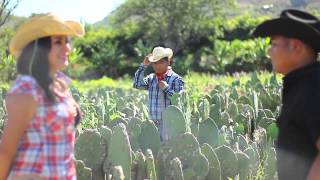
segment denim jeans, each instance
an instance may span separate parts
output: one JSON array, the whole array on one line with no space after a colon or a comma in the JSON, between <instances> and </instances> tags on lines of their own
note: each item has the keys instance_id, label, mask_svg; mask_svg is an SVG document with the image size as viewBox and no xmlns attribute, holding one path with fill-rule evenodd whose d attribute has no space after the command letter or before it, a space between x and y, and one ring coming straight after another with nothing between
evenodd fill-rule
<instances>
[{"instance_id":1,"label":"denim jeans","mask_svg":"<svg viewBox=\"0 0 320 180\"><path fill-rule=\"evenodd\" d=\"M153 120L153 121L158 129L158 130L160 134L160 139L161 141L166 140L168 140L168 135L166 130L165 125L163 120Z\"/></svg>"}]
</instances>

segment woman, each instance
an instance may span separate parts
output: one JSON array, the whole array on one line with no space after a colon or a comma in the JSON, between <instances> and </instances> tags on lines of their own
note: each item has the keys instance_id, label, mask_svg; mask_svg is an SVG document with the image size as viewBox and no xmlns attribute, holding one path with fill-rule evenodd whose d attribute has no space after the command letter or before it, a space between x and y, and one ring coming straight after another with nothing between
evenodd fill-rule
<instances>
[{"instance_id":1,"label":"woman","mask_svg":"<svg viewBox=\"0 0 320 180\"><path fill-rule=\"evenodd\" d=\"M68 88L70 81L61 71L65 69L68 65L68 56L71 49L69 36L82 36L84 33L84 29L79 23L72 21L65 21L54 15L49 13L32 17L19 27L15 35L10 42L10 51L17 61L17 68L19 75L6 96L6 107L8 118L3 133L0 144L0 180L9 179L76 179L76 172L73 160L73 153L75 134L75 128L80 119L80 113L78 105L74 100Z\"/></svg>"}]
</instances>

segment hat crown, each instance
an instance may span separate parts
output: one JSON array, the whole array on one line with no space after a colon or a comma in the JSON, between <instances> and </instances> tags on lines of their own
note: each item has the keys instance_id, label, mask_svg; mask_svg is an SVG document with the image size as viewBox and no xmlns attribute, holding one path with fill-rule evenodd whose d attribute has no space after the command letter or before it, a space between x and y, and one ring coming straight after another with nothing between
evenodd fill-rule
<instances>
[{"instance_id":1,"label":"hat crown","mask_svg":"<svg viewBox=\"0 0 320 180\"><path fill-rule=\"evenodd\" d=\"M45 20L51 20L60 21L64 21L64 20L53 13L51 12L47 12L49 13L39 14L34 16L29 19L29 21L27 20L26 22L34 21Z\"/></svg>"},{"instance_id":2,"label":"hat crown","mask_svg":"<svg viewBox=\"0 0 320 180\"><path fill-rule=\"evenodd\" d=\"M292 20L295 21L306 24L311 26L320 32L320 22L318 18L306 12L295 9L289 9L282 11L280 15L280 18L287 18Z\"/></svg>"},{"instance_id":3,"label":"hat crown","mask_svg":"<svg viewBox=\"0 0 320 180\"><path fill-rule=\"evenodd\" d=\"M154 56L158 57L162 57L166 56L166 53L165 48L161 47L156 47L155 49L154 47L153 54Z\"/></svg>"},{"instance_id":4,"label":"hat crown","mask_svg":"<svg viewBox=\"0 0 320 180\"><path fill-rule=\"evenodd\" d=\"M44 14L37 15L28 19L22 24L19 27L10 42L9 49L11 53L17 60L20 55L24 47L29 43L35 40L43 37L57 35L76 36L80 36L84 35L84 29L82 25L78 22L69 20L65 20L61 18L53 13L46 13Z\"/></svg>"},{"instance_id":5,"label":"hat crown","mask_svg":"<svg viewBox=\"0 0 320 180\"><path fill-rule=\"evenodd\" d=\"M148 60L152 61L150 62L155 62L160 60L161 59L166 57L170 58L173 56L173 52L172 49L168 48L166 48L158 46L159 47L155 47L152 52L152 58Z\"/></svg>"},{"instance_id":6,"label":"hat crown","mask_svg":"<svg viewBox=\"0 0 320 180\"><path fill-rule=\"evenodd\" d=\"M264 21L264 22L257 26L253 33L254 36L259 37L264 37L276 35L280 35L289 38L295 38L300 40L311 47L317 52L320 52L320 20L315 16L307 12L295 9L286 9L281 12L280 17L269 20Z\"/></svg>"}]
</instances>

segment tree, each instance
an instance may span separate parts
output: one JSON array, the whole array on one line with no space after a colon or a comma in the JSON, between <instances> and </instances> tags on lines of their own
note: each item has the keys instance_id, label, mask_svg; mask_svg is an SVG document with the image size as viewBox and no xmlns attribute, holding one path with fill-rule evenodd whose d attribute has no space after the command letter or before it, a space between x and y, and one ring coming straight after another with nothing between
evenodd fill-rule
<instances>
[{"instance_id":1,"label":"tree","mask_svg":"<svg viewBox=\"0 0 320 180\"><path fill-rule=\"evenodd\" d=\"M134 22L138 25L140 32L143 32L144 36L143 38L148 41L160 43L172 48L176 51L180 50L186 47L188 42L195 41L193 42L200 41L201 37L206 37L211 34L214 33L216 25L214 20L223 15L222 9L227 9L224 7L231 7L235 0L227 0L223 1L219 0L167 0L165 1L161 0L128 0L116 10L111 18L111 22L114 27L121 27L125 26L127 22Z\"/></svg>"},{"instance_id":2,"label":"tree","mask_svg":"<svg viewBox=\"0 0 320 180\"><path fill-rule=\"evenodd\" d=\"M14 0L16 1L10 0L0 0L0 27L5 24L8 19L11 15L13 11L18 5L20 2L20 0Z\"/></svg>"}]
</instances>

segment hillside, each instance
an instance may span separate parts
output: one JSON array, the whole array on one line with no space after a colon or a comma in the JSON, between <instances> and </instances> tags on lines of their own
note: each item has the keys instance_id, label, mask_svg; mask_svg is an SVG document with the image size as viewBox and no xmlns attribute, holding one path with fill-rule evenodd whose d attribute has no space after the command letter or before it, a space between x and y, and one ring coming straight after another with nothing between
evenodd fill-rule
<instances>
[{"instance_id":1,"label":"hillside","mask_svg":"<svg viewBox=\"0 0 320 180\"><path fill-rule=\"evenodd\" d=\"M249 10L255 13L260 13L264 14L266 13L275 14L273 13L279 14L283 9L288 8L295 8L312 10L316 10L320 9L320 1L318 0L237 0L237 4L240 9L243 10Z\"/></svg>"},{"instance_id":2,"label":"hillside","mask_svg":"<svg viewBox=\"0 0 320 180\"><path fill-rule=\"evenodd\" d=\"M227 13L231 16L233 16L241 14L245 12L253 12L253 14L262 15L264 15L277 16L281 11L282 10L286 8L299 8L311 10L319 10L320 8L320 0L236 0L236 9L232 9ZM98 27L99 26L104 26L108 24L108 17L105 17L103 20L95 23L94 26ZM293 6L291 2L295 2L295 4L301 4L305 3L305 6Z\"/></svg>"},{"instance_id":3,"label":"hillside","mask_svg":"<svg viewBox=\"0 0 320 180\"><path fill-rule=\"evenodd\" d=\"M302 7L304 3L306 8L307 6L307 8L312 6L316 8L318 8L320 5L320 1L318 0L237 0L238 4L251 5L258 7L260 6L261 7L264 5L268 5L272 4L280 7L280 8L293 7L298 8L300 4Z\"/></svg>"}]
</instances>

